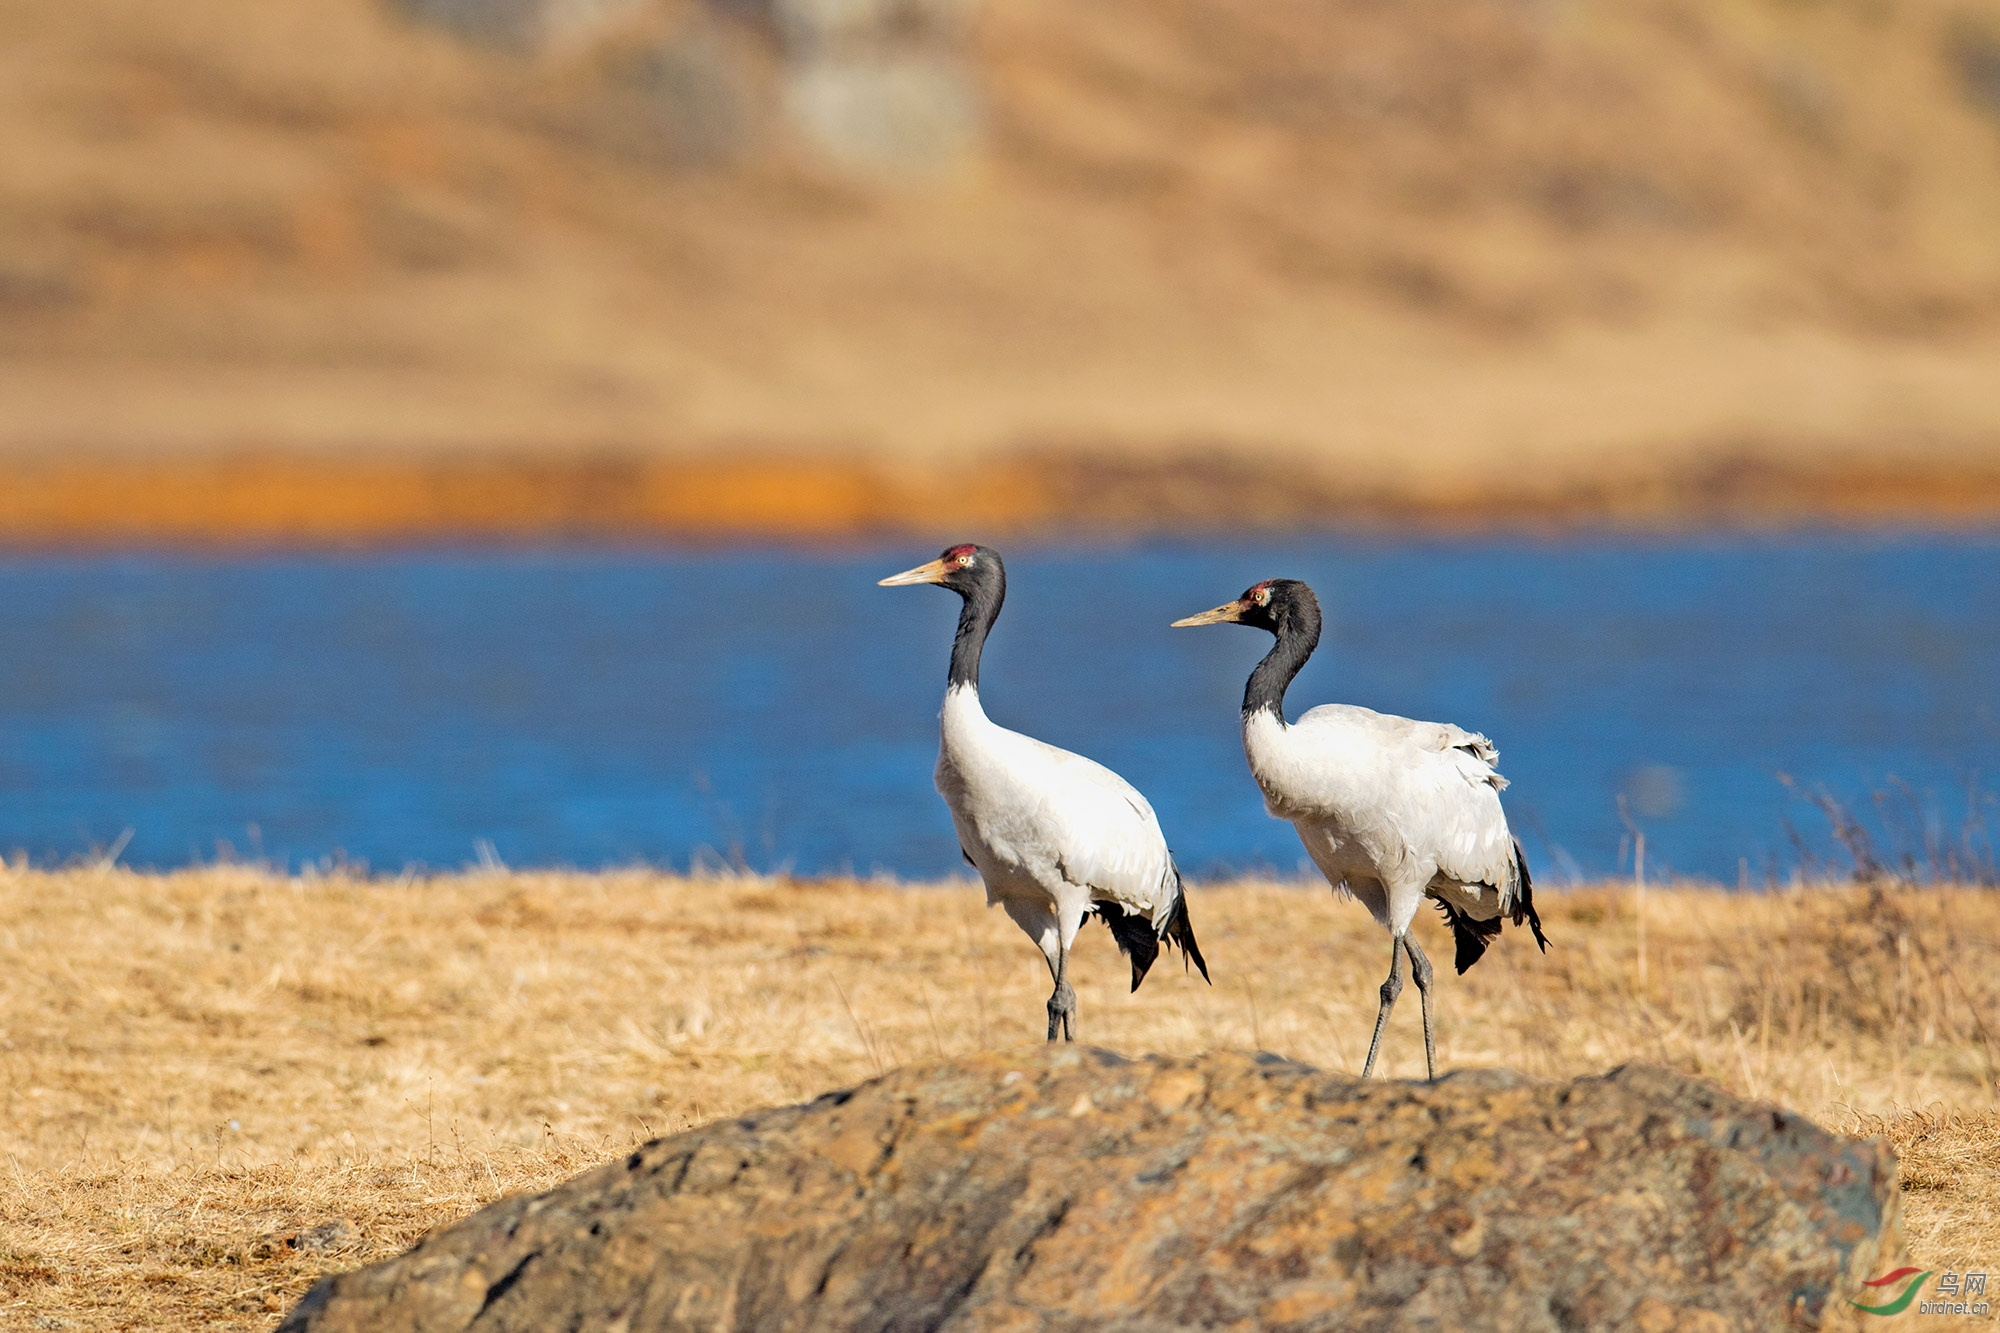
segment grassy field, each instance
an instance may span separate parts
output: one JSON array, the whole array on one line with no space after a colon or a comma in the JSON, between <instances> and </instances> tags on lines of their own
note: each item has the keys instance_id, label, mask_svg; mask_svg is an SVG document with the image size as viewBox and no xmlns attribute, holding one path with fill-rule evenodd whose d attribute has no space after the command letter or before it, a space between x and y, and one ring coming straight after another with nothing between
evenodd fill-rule
<instances>
[{"instance_id":1,"label":"grassy field","mask_svg":"<svg viewBox=\"0 0 2000 1333\"><path fill-rule=\"evenodd\" d=\"M268 1327L318 1274L387 1255L504 1193L550 1185L645 1138L860 1080L898 1063L1038 1040L1048 984L1040 957L972 887L492 872L404 883L295 878L229 866L162 877L107 870L0 873L0 1328ZM1443 980L1438 1048L1445 1067L1507 1065L1548 1077L1597 1072L1627 1060L1658 1061L1794 1107L1840 1130L1890 1134L1903 1154L1907 1236L1915 1263L2000 1270L2000 893L1832 889L1767 896L1653 890L1641 932L1630 885L1546 893L1547 957L1511 934L1470 976ZM1196 889L1192 910L1216 979L1211 989L1167 959L1136 996L1104 930L1087 929L1075 962L1082 1039L1131 1054L1258 1046L1338 1071L1359 1069L1388 948L1364 912L1319 890L1246 883ZM1422 1073L1418 1010L1408 993L1385 1042L1390 1076ZM1450 956L1441 929L1427 917L1418 926L1433 957Z\"/></svg>"}]
</instances>

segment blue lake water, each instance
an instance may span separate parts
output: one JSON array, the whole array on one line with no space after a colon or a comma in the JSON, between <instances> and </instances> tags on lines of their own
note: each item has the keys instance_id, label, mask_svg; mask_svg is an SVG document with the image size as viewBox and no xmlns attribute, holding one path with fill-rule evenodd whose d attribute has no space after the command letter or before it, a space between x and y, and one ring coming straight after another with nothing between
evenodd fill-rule
<instances>
[{"instance_id":1,"label":"blue lake water","mask_svg":"<svg viewBox=\"0 0 2000 1333\"><path fill-rule=\"evenodd\" d=\"M936 554L906 542L867 550L564 550L201 558L168 555L0 558L0 846L48 864L120 845L126 864L170 866L231 855L294 866L339 856L383 872L465 865L482 842L509 865L719 864L932 877L961 869L950 824L929 782L956 597L935 588L877 589L873 580ZM1291 711L1339 700L1485 730L1500 746L1510 814L1540 876L1611 873L1624 857L1618 794L1647 833L1649 868L1738 882L1795 865L1787 820L1824 850L1825 821L1775 776L1781 772L1871 813L1870 794L1899 779L1955 838L1979 771L2000 766L2000 542L1988 537L1820 537L1370 543L1316 538L1011 551L1009 600L986 653L983 696L994 719L1107 762L1150 795L1185 869L1298 869L1293 833L1264 814L1240 752L1235 723L1244 677L1270 640L1249 629L1168 630L1167 623L1275 574L1306 578L1327 606L1327 638L1292 690Z\"/></svg>"}]
</instances>

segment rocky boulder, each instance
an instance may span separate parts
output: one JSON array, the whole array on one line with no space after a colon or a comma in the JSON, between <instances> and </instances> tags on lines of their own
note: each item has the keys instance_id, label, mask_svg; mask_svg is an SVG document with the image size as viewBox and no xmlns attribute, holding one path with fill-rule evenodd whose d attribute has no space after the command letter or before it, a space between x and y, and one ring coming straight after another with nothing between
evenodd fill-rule
<instances>
[{"instance_id":1,"label":"rocky boulder","mask_svg":"<svg viewBox=\"0 0 2000 1333\"><path fill-rule=\"evenodd\" d=\"M318 1283L281 1326L292 1333L476 1330L915 1329L1760 1329L1846 1326L1846 1296L1901 1253L1893 1157L1882 1143L1838 1138L1796 1115L1656 1067L1634 1066L1563 1084L1493 1070L1454 1074L1434 1084L1359 1081L1270 1057L1229 1053L1129 1061L1099 1050L1060 1048L983 1055L897 1071L856 1089L663 1138L540 1196L508 1198L430 1237L401 1257Z\"/></svg>"}]
</instances>

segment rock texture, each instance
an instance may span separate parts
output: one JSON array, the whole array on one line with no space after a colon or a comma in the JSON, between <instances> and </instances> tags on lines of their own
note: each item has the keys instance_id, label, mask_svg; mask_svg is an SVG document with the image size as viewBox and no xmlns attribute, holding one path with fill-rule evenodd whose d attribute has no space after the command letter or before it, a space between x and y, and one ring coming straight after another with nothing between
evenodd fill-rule
<instances>
[{"instance_id":1,"label":"rock texture","mask_svg":"<svg viewBox=\"0 0 2000 1333\"><path fill-rule=\"evenodd\" d=\"M859 1088L659 1140L541 1196L505 1199L383 1264L321 1281L281 1326L290 1333L488 1330L1391 1328L1723 1330L1845 1326L1845 1296L1900 1252L1893 1159L1884 1144L1836 1138L1800 1117L1658 1068L1635 1065L1563 1085L1493 1070L1452 1075L1433 1085L1360 1081L1262 1055L1135 1060L1074 1048L987 1055L898 1071Z\"/></svg>"}]
</instances>

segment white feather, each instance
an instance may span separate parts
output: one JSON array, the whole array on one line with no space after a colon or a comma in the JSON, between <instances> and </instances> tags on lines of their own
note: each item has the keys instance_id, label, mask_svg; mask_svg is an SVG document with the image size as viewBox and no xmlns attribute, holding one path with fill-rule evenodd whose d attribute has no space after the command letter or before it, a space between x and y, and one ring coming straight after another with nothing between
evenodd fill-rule
<instances>
[{"instance_id":1,"label":"white feather","mask_svg":"<svg viewBox=\"0 0 2000 1333\"><path fill-rule=\"evenodd\" d=\"M1174 878L1168 846L1150 803L1123 778L1096 762L994 724L986 717L974 686L956 686L948 690L941 715L941 743L934 781L952 814L961 844L985 883L990 903L1000 903L1041 944L1054 966L1056 941L1047 937L1051 924L1067 948L1092 902L1110 902L1150 920L1158 931L1173 908Z\"/></svg>"},{"instance_id":2,"label":"white feather","mask_svg":"<svg viewBox=\"0 0 2000 1333\"><path fill-rule=\"evenodd\" d=\"M1309 855L1331 883L1361 899L1382 924L1401 934L1427 892L1478 919L1491 919L1510 909L1518 886L1513 843L1497 793L1507 784L1495 767L1499 754L1485 736L1450 725L1412 720L1346 704L1313 708L1292 725L1265 708L1243 716L1245 755L1273 816L1293 822Z\"/></svg>"}]
</instances>

